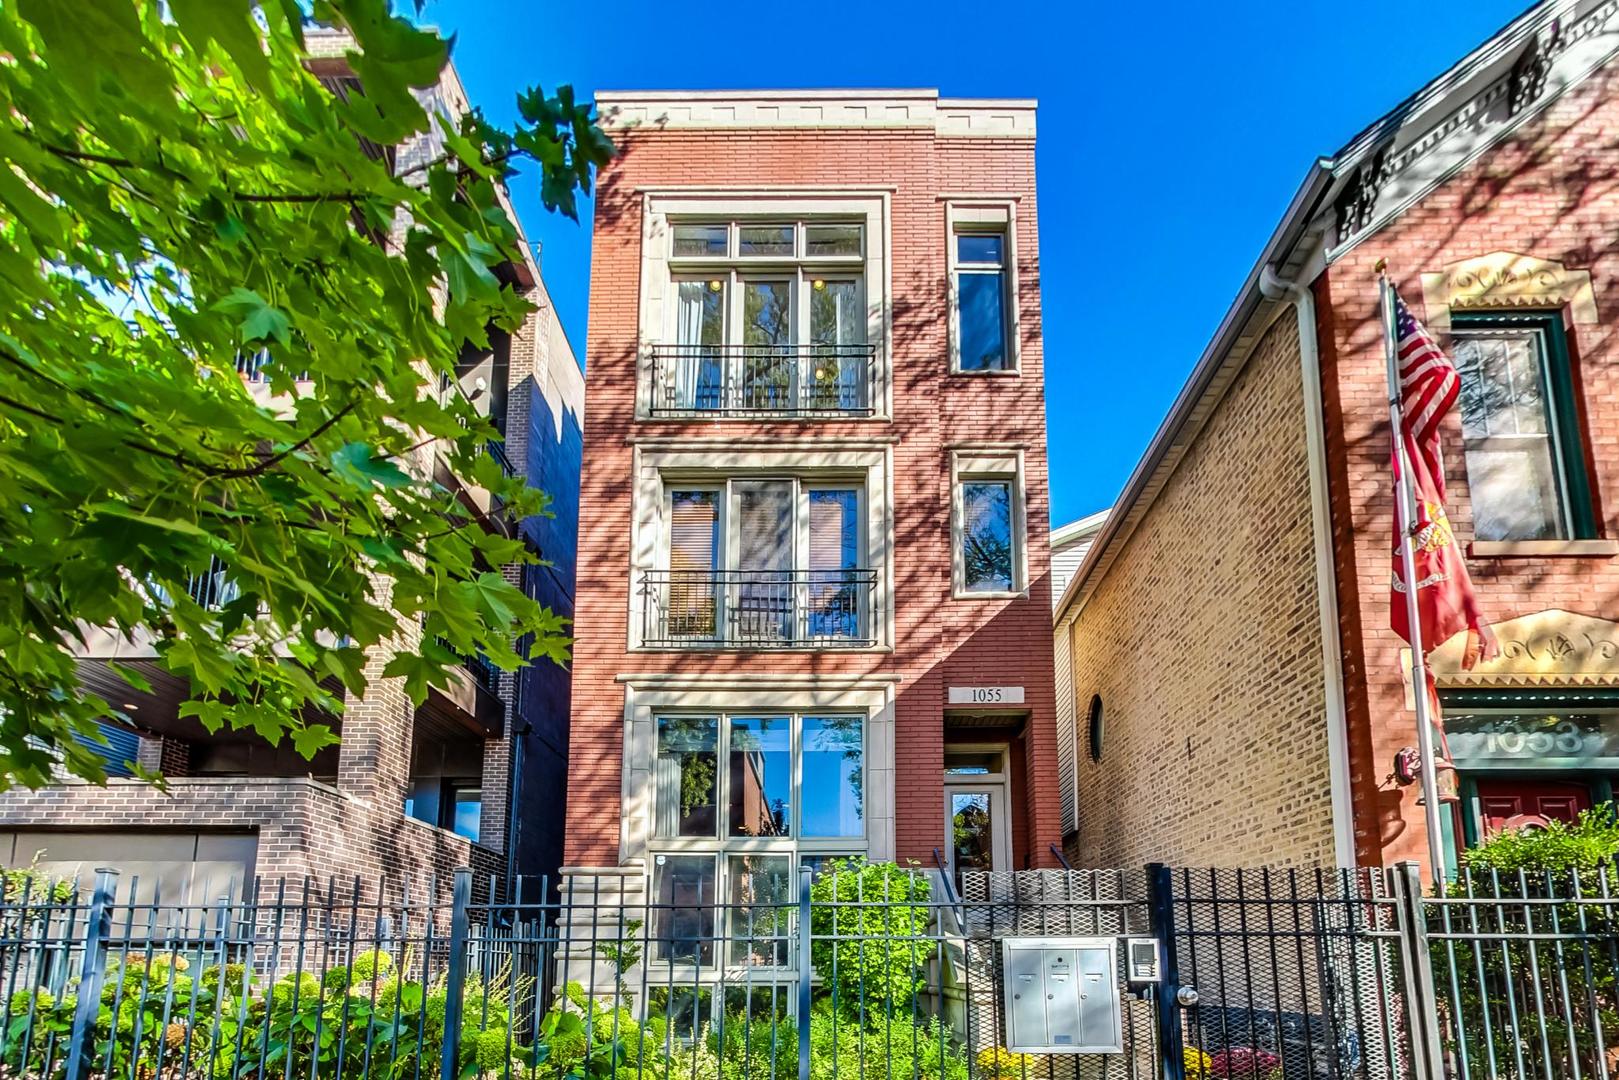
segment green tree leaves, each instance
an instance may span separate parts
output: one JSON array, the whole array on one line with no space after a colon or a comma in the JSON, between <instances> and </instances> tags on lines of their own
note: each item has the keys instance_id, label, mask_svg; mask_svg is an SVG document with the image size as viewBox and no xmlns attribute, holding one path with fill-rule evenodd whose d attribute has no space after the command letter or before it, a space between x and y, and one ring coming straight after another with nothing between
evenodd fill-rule
<instances>
[{"instance_id":1,"label":"green tree leaves","mask_svg":"<svg viewBox=\"0 0 1619 1080\"><path fill-rule=\"evenodd\" d=\"M132 643L105 673L133 695L186 686L179 713L212 728L249 728L309 754L339 735L342 693L364 693L367 651L398 638L404 650L388 669L417 697L474 651L509 669L531 659L566 660L566 625L499 574L498 567L539 560L529 545L489 530L437 476L473 477L515 522L545 512L544 496L494 467L484 447L500 433L461 396L440 392L466 346L485 347L491 326L515 332L531 310L500 267L524 259L497 185L522 157L537 163L547 204L567 212L612 148L570 92L524 95L522 130L499 131L480 116L446 117L438 87L449 43L392 15L386 0L314 0L308 15L348 37L308 25L298 0L175 0L165 21L151 0L21 0L0 13L0 339L0 617L0 785L47 782L53 761L96 779L95 723L122 708L87 689L75 654L92 631ZM329 83L336 61L360 79L336 94ZM414 139L406 166L387 147ZM237 372L246 361L264 380L250 385Z\"/></svg>"}]
</instances>

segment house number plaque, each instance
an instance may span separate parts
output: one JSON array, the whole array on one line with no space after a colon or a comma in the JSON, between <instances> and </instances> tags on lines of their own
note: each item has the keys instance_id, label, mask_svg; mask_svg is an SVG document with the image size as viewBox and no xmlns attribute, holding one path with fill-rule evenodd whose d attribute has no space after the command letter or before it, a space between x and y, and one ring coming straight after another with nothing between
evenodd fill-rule
<instances>
[{"instance_id":1,"label":"house number plaque","mask_svg":"<svg viewBox=\"0 0 1619 1080\"><path fill-rule=\"evenodd\" d=\"M948 690L947 703L953 705L1022 705L1025 700L1025 688L1021 686L972 686L966 687L950 686Z\"/></svg>"}]
</instances>

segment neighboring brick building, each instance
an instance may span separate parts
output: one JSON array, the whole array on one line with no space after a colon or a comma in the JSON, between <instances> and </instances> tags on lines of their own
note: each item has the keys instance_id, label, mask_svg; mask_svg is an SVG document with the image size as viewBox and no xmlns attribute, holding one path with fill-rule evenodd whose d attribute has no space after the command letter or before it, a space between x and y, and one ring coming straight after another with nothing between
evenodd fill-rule
<instances>
[{"instance_id":1,"label":"neighboring brick building","mask_svg":"<svg viewBox=\"0 0 1619 1080\"><path fill-rule=\"evenodd\" d=\"M433 690L421 708L413 708L398 679L380 678L392 647L378 647L367 660L370 689L363 699L348 698L337 726L341 742L307 759L248 732L207 733L197 721L176 715L188 689L156 664L150 639L97 631L81 651L80 672L88 685L125 709L133 724L109 729L111 779L105 787L74 781L0 795L0 864L25 863L42 851L42 862L64 873L108 864L143 879L142 893L209 899L246 875L417 880L470 865L486 872L554 873L561 856L560 793L566 771L569 674L544 660L513 676L484 663L469 663L449 691ZM487 492L453 475L430 444L407 463L418 476L432 476L458 494L469 512L491 529L518 530L551 565L506 569L532 596L561 614L571 615L584 380L524 240L523 261L500 272L538 307L515 333L492 330L489 349L466 351L457 387L504 432L507 465L552 495L553 518L510 523ZM314 72L335 88L350 77L341 58L349 39L335 32L307 31ZM430 114L456 118L470 107L453 69L446 69L440 84L419 93ZM202 603L225 603L231 591L228 570L222 567L194 582L193 595ZM408 167L440 152L436 135L424 135L394 150L396 167ZM153 693L134 692L107 664L114 659L146 674ZM166 776L167 793L127 777L130 757ZM240 365L251 390L269 395L255 360Z\"/></svg>"},{"instance_id":2,"label":"neighboring brick building","mask_svg":"<svg viewBox=\"0 0 1619 1080\"><path fill-rule=\"evenodd\" d=\"M1050 644L1046 464L1032 102L943 100L933 91L793 91L753 93L601 93L597 103L619 126L623 155L601 177L593 247L586 453L593 466L583 485L567 847L574 873L610 872L632 893L773 897L799 862L839 854L1009 869L1053 864L1058 830Z\"/></svg>"},{"instance_id":3,"label":"neighboring brick building","mask_svg":"<svg viewBox=\"0 0 1619 1080\"><path fill-rule=\"evenodd\" d=\"M1505 656L1464 673L1455 639L1433 654L1462 799L1445 821L1450 853L1492 830L1566 817L1611 796L1619 764L1619 438L1619 280L1619 8L1583 0L1533 8L1311 171L1058 605L1057 630L1072 640L1079 808L1073 852L1087 862L1385 863L1427 857L1417 789L1393 780L1395 754L1417 742L1400 642L1388 628L1392 504L1386 387L1373 264L1383 257L1408 304L1457 356L1463 398L1443 430L1453 523Z\"/></svg>"}]
</instances>

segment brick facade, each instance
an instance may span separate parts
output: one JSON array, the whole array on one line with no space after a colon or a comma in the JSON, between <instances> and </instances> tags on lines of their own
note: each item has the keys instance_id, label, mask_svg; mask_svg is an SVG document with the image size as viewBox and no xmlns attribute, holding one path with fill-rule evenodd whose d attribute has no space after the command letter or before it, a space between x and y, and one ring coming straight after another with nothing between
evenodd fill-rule
<instances>
[{"instance_id":1,"label":"brick facade","mask_svg":"<svg viewBox=\"0 0 1619 1080\"><path fill-rule=\"evenodd\" d=\"M1059 838L1049 627L1048 506L1033 139L949 138L938 131L911 127L695 130L648 125L624 133L621 158L604 173L597 198L592 266L585 459L592 463L583 483L568 805L567 863L610 867L619 863L626 690L616 679L623 672L899 677L895 709L896 855L932 863L932 851L944 844L941 783L947 686L1022 684L1028 696L1021 803L1012 810L1016 866L1050 864L1049 843ZM889 309L892 327L893 410L891 420L651 422L635 418L644 190L704 186L737 190L848 190L885 192L891 209ZM627 653L632 489L636 443L653 438L775 444L878 445L892 456L896 627L892 653ZM949 193L992 193L1015 202L1021 370L1016 377L949 374L946 198ZM1020 448L1024 453L1029 591L1025 598L953 600L951 596L951 447L989 444Z\"/></svg>"},{"instance_id":2,"label":"brick facade","mask_svg":"<svg viewBox=\"0 0 1619 1080\"><path fill-rule=\"evenodd\" d=\"M1073 852L1086 864L1119 867L1160 860L1183 865L1331 864L1333 852L1327 749L1296 317L1289 308L1269 327L1213 417L1194 442L1070 628L1076 717L1080 832ZM1094 695L1102 699L1104 728L1100 763L1090 759L1089 708Z\"/></svg>"},{"instance_id":3,"label":"brick facade","mask_svg":"<svg viewBox=\"0 0 1619 1080\"><path fill-rule=\"evenodd\" d=\"M1459 408L1444 420L1449 516L1491 625L1533 628L1500 659L1464 672L1456 644L1435 643L1440 693L1474 695L1447 715L1489 710L1492 724L1539 724L1578 691L1609 732L1619 685L1619 542L1619 332L1619 57L1613 50L1619 15L1610 6L1535 7L1311 172L1137 472L1076 579L1075 597L1056 617L1072 638L1081 831L1074 849L1086 862L1361 863L1429 862L1419 786L1395 781L1395 754L1418 743L1401 642L1389 628L1393 501L1387 385L1375 266L1383 259L1407 306L1446 342L1456 313L1538 313L1559 320L1568 340L1573 426L1557 433L1584 463L1596 525L1594 536L1476 545ZM1553 784L1608 799L1613 786L1600 755L1555 760L1554 759L1457 756L1463 794L1456 843L1483 835L1483 800L1471 801L1469 784ZM1100 766L1087 761L1086 705L1097 691L1104 697L1105 751ZM1301 371L1295 312L1313 312Z\"/></svg>"},{"instance_id":4,"label":"brick facade","mask_svg":"<svg viewBox=\"0 0 1619 1080\"><path fill-rule=\"evenodd\" d=\"M1425 858L1426 844L1416 788L1399 788L1389 780L1394 753L1416 739L1397 662L1401 642L1387 629L1391 498L1388 485L1386 391L1372 265L1385 257L1408 305L1430 322L1444 313L1421 309L1422 275L1463 259L1505 250L1590 272L1600 321L1590 326L1564 316L1576 378L1582 444L1602 537L1619 536L1619 220L1619 193L1609 178L1619 174L1619 67L1610 65L1564 96L1332 266L1316 284L1320 347L1326 392L1328 450L1350 737L1357 857L1366 864ZM1487 619L1494 622L1552 608L1609 619L1619 616L1619 562L1612 557L1472 558L1468 562ZM1453 412L1444 429L1450 518L1462 545L1472 540L1472 511L1465 470L1459 460L1460 418Z\"/></svg>"}]
</instances>

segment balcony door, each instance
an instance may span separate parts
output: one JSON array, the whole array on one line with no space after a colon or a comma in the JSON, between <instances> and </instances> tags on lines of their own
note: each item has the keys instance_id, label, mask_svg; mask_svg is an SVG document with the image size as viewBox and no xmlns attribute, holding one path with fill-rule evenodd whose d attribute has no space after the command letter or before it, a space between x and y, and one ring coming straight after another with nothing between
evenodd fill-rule
<instances>
[{"instance_id":1,"label":"balcony door","mask_svg":"<svg viewBox=\"0 0 1619 1080\"><path fill-rule=\"evenodd\" d=\"M667 407L690 410L713 411L724 407L727 376L725 351L727 312L726 280L693 279L677 281L676 328L676 360L666 385Z\"/></svg>"},{"instance_id":2,"label":"balcony door","mask_svg":"<svg viewBox=\"0 0 1619 1080\"><path fill-rule=\"evenodd\" d=\"M859 273L828 275L808 270L767 271L726 269L675 279L674 323L670 345L655 351L655 409L766 415L826 412L861 412L870 408L871 351L867 344L864 284Z\"/></svg>"},{"instance_id":3,"label":"balcony door","mask_svg":"<svg viewBox=\"0 0 1619 1080\"><path fill-rule=\"evenodd\" d=\"M777 643L794 638L795 608L794 481L787 480L732 481L732 498L735 506L732 568L736 572L732 592L735 635L744 643Z\"/></svg>"},{"instance_id":4,"label":"balcony door","mask_svg":"<svg viewBox=\"0 0 1619 1080\"><path fill-rule=\"evenodd\" d=\"M750 476L706 486L680 486L668 490L667 579L649 586L663 613L661 619L649 618L646 640L768 647L791 645L846 646L870 638L872 571L862 568L864 549L863 489L859 484Z\"/></svg>"}]
</instances>

